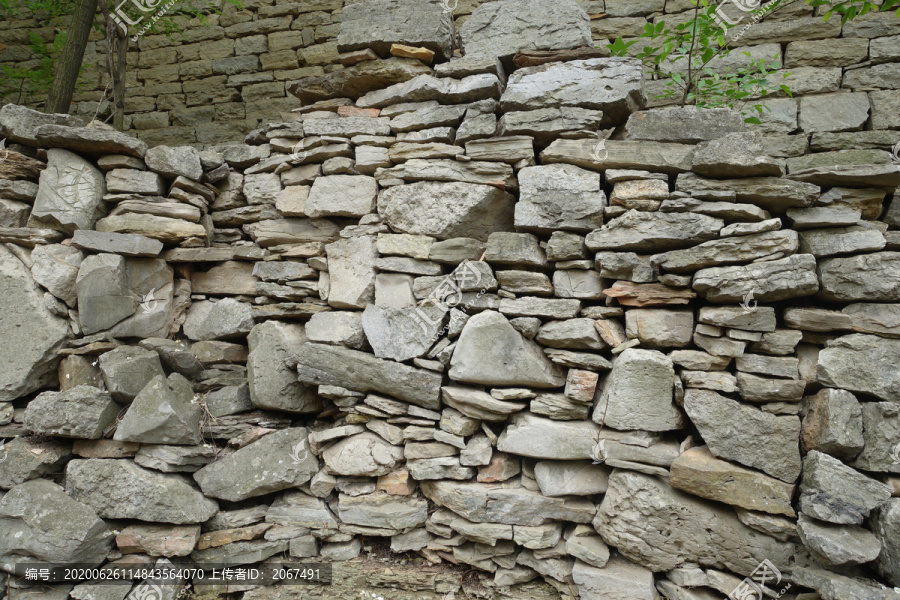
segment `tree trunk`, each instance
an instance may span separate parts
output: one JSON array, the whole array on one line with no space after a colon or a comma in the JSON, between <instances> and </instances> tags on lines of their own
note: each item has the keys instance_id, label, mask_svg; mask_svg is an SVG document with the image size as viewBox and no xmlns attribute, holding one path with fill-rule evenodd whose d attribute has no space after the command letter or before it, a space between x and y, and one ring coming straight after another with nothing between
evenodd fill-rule
<instances>
[{"instance_id":1,"label":"tree trunk","mask_svg":"<svg viewBox=\"0 0 900 600\"><path fill-rule=\"evenodd\" d=\"M62 53L58 61L56 72L44 110L49 113L68 113L72 100L97 6L98 0L77 0L77 2Z\"/></svg>"}]
</instances>

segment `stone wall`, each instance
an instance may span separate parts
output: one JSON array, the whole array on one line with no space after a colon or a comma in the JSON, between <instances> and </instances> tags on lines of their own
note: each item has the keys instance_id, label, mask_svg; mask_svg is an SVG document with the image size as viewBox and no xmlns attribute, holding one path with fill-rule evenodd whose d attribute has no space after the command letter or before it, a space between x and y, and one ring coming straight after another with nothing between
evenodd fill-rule
<instances>
[{"instance_id":1,"label":"stone wall","mask_svg":"<svg viewBox=\"0 0 900 600\"><path fill-rule=\"evenodd\" d=\"M854 111L856 94L799 117L827 124L809 136L747 125L732 111L647 107L645 83L635 58L584 58L593 22L575 3L507 0L475 10L460 34L468 55L429 68L416 58L375 58L291 85L307 106L250 132L243 144L156 146L98 124L7 104L0 112L0 135L11 142L0 163L0 362L0 490L0 569L31 560L63 564L269 563L283 559L343 563L379 539L422 564L462 564L479 571L482 597L656 600L737 597L768 568L768 589L786 599L900 598L900 390L900 171L885 148L894 132L832 125ZM453 26L439 1L395 1L347 8L339 42L358 57L397 43L407 55L441 54L448 46ZM371 581L357 597L402 600L454 593L454 581L431 569L414 585L408 573ZM47 598L126 597L131 584L101 588L84 583L41 590ZM291 597L288 591L244 584L229 588L250 600Z\"/></svg>"},{"instance_id":2,"label":"stone wall","mask_svg":"<svg viewBox=\"0 0 900 600\"><path fill-rule=\"evenodd\" d=\"M299 105L287 88L298 79L344 69L336 44L343 11L344 0L306 0L299 2L247 0L243 12L224 4L222 15L210 14L209 25L185 21L184 36L171 39L161 35L142 37L128 59L127 128L151 145L191 143L203 147L224 141L239 141L244 134L281 112L288 112ZM763 119L769 132L818 134L823 131L900 128L900 22L892 12L866 15L842 26L837 18L825 22L803 3L796 1L776 10L742 34L730 58L711 65L716 71L742 66L747 51L755 58L776 58L780 69L772 76L780 82L782 73L792 73L786 81L793 90L794 98L780 97L766 102L772 110ZM648 22L677 22L689 18L692 6L688 0L577 0L590 15L590 43L601 47L618 37L634 39ZM84 86L77 92L72 112L90 120L106 85L104 39L95 31L85 57ZM57 22L45 27L39 20L25 18L0 25L5 46L0 46L0 63L34 62L26 42L31 31L50 41ZM482 0L447 0L458 30ZM839 98L847 104L844 116L829 116L824 124L816 117L835 102L834 93L857 93L852 98ZM651 107L666 103L655 99L664 85L648 81L647 89ZM104 103L102 115L108 114L108 103ZM810 118L798 115L805 109ZM643 42L631 48L638 52ZM556 32L541 31L542 37Z\"/></svg>"}]
</instances>

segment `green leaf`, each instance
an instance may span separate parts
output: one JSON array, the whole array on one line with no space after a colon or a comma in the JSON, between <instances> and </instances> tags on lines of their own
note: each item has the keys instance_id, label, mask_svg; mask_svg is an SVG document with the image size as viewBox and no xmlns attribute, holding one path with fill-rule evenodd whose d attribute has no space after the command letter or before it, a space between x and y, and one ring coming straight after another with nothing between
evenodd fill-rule
<instances>
[{"instance_id":1,"label":"green leaf","mask_svg":"<svg viewBox=\"0 0 900 600\"><path fill-rule=\"evenodd\" d=\"M749 117L744 119L744 122L750 124L757 124L761 125L762 124L761 120L757 117Z\"/></svg>"}]
</instances>

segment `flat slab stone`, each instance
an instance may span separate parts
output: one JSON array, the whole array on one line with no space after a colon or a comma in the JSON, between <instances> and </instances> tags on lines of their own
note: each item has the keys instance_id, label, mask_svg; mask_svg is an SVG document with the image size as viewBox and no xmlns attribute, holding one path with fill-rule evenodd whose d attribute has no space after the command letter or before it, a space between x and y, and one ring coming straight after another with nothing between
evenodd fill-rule
<instances>
[{"instance_id":1,"label":"flat slab stone","mask_svg":"<svg viewBox=\"0 0 900 600\"><path fill-rule=\"evenodd\" d=\"M824 300L846 302L856 301L871 302L900 302L900 252L880 252L855 256L829 258L819 261L818 270L822 285L821 295Z\"/></svg>"},{"instance_id":2,"label":"flat slab stone","mask_svg":"<svg viewBox=\"0 0 900 600\"><path fill-rule=\"evenodd\" d=\"M693 144L718 138L730 133L743 132L745 128L742 115L738 112L727 108L699 108L694 106L658 108L653 110L636 112L629 117L625 127L625 137L629 140L641 140Z\"/></svg>"},{"instance_id":3,"label":"flat slab stone","mask_svg":"<svg viewBox=\"0 0 900 600\"><path fill-rule=\"evenodd\" d=\"M900 361L900 340L883 338L878 336L861 334L852 334L831 340L819 353L816 368L816 379L824 385L869 395L882 400L900 402L900 371L896 368Z\"/></svg>"},{"instance_id":4,"label":"flat slab stone","mask_svg":"<svg viewBox=\"0 0 900 600\"><path fill-rule=\"evenodd\" d=\"M72 127L52 124L37 127L34 131L34 137L39 144L45 147L66 149L93 156L112 154L121 154L142 159L148 148L146 143L136 138L117 131L88 127Z\"/></svg>"},{"instance_id":5,"label":"flat slab stone","mask_svg":"<svg viewBox=\"0 0 900 600\"><path fill-rule=\"evenodd\" d=\"M96 167L78 155L63 149L51 148L48 152L48 164L46 169L41 172L39 188L31 215L31 222L39 226L44 226L70 234L77 229L91 229L101 213L102 199L106 191L104 176Z\"/></svg>"},{"instance_id":6,"label":"flat slab stone","mask_svg":"<svg viewBox=\"0 0 900 600\"><path fill-rule=\"evenodd\" d=\"M646 101L641 84L641 65L637 59L614 57L555 63L519 69L511 75L500 101L503 112L521 111L572 106L603 111L603 123L621 123L633 112L642 108Z\"/></svg>"},{"instance_id":7,"label":"flat slab stone","mask_svg":"<svg viewBox=\"0 0 900 600\"><path fill-rule=\"evenodd\" d=\"M551 6L540 0L504 0L499 2L478 6L460 29L463 51L467 57L479 55L508 59L521 50L559 50L591 45L590 23L587 13L573 1L565 0Z\"/></svg>"},{"instance_id":8,"label":"flat slab stone","mask_svg":"<svg viewBox=\"0 0 900 600\"><path fill-rule=\"evenodd\" d=\"M299 377L302 382L318 385L334 385L362 392L377 391L434 411L440 407L441 374L408 366L391 360L379 359L367 353L342 347L307 342L303 351L297 358Z\"/></svg>"},{"instance_id":9,"label":"flat slab stone","mask_svg":"<svg viewBox=\"0 0 900 600\"><path fill-rule=\"evenodd\" d=\"M584 460L590 458L597 441L601 426L587 421L561 421L544 418L527 412L523 412L512 417L508 425L499 438L497 448L502 452L535 458L558 460Z\"/></svg>"},{"instance_id":10,"label":"flat slab stone","mask_svg":"<svg viewBox=\"0 0 900 600\"><path fill-rule=\"evenodd\" d=\"M630 210L623 215L614 219L599 229L588 234L585 241L590 250L618 250L651 251L684 248L716 238L724 225L724 221L709 216L689 213L664 213Z\"/></svg>"},{"instance_id":11,"label":"flat slab stone","mask_svg":"<svg viewBox=\"0 0 900 600\"><path fill-rule=\"evenodd\" d=\"M132 234L107 233L81 229L74 232L72 243L74 247L84 250L101 253L110 253L138 257L156 257L162 252L163 246L162 242L140 235Z\"/></svg>"},{"instance_id":12,"label":"flat slab stone","mask_svg":"<svg viewBox=\"0 0 900 600\"><path fill-rule=\"evenodd\" d=\"M449 60L452 55L454 28L452 11L448 11L440 0L371 0L346 6L342 14L340 32L337 39L337 48L340 53L370 48L383 57L390 56L392 44L402 44L415 47L423 47L433 51L439 62Z\"/></svg>"},{"instance_id":13,"label":"flat slab stone","mask_svg":"<svg viewBox=\"0 0 900 600\"><path fill-rule=\"evenodd\" d=\"M755 263L743 266L713 267L699 270L695 273L692 288L708 300L721 303L738 302L750 298L762 302L774 301L813 295L819 291L819 281L815 271L816 265L815 257L808 254L800 254L777 260Z\"/></svg>"}]
</instances>

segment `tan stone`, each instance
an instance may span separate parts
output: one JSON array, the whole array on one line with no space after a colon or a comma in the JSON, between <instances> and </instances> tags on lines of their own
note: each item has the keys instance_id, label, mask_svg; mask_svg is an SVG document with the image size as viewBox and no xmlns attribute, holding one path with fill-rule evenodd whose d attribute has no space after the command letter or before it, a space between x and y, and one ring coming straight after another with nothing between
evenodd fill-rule
<instances>
[{"instance_id":1,"label":"tan stone","mask_svg":"<svg viewBox=\"0 0 900 600\"><path fill-rule=\"evenodd\" d=\"M401 44L392 44L390 51L393 56L404 58L412 58L420 60L424 63L430 65L433 61L435 54L435 52L426 48L420 47L414 47Z\"/></svg>"},{"instance_id":2,"label":"tan stone","mask_svg":"<svg viewBox=\"0 0 900 600\"><path fill-rule=\"evenodd\" d=\"M401 469L379 477L377 481L377 490L384 491L390 495L409 496L413 493L416 487L416 483L410 476L409 471L405 469Z\"/></svg>"},{"instance_id":3,"label":"tan stone","mask_svg":"<svg viewBox=\"0 0 900 600\"><path fill-rule=\"evenodd\" d=\"M75 440L73 446L73 454L85 458L126 458L135 456L141 445L135 442L124 442L107 439L101 439L99 440Z\"/></svg>"},{"instance_id":4,"label":"tan stone","mask_svg":"<svg viewBox=\"0 0 900 600\"><path fill-rule=\"evenodd\" d=\"M147 553L151 556L187 556L192 552L200 536L201 530L200 525L142 524L134 524L124 528L120 534L116 536L116 545L123 554Z\"/></svg>"},{"instance_id":5,"label":"tan stone","mask_svg":"<svg viewBox=\"0 0 900 600\"><path fill-rule=\"evenodd\" d=\"M567 380L565 390L566 397L578 402L583 402L588 403L592 402L598 381L599 375L595 372L577 369L569 369L567 376Z\"/></svg>"},{"instance_id":6,"label":"tan stone","mask_svg":"<svg viewBox=\"0 0 900 600\"><path fill-rule=\"evenodd\" d=\"M750 469L715 458L706 446L689 449L671 463L669 483L673 487L698 496L753 510L792 517L797 516L790 504L795 486Z\"/></svg>"},{"instance_id":7,"label":"tan stone","mask_svg":"<svg viewBox=\"0 0 900 600\"><path fill-rule=\"evenodd\" d=\"M230 295L240 294L249 295L255 295L258 279L252 275L254 263L243 261L228 261L222 263L218 263L206 271L195 271L191 277L191 292L197 294Z\"/></svg>"},{"instance_id":8,"label":"tan stone","mask_svg":"<svg viewBox=\"0 0 900 600\"><path fill-rule=\"evenodd\" d=\"M337 114L342 117L370 117L374 118L380 116L381 110L376 108L361 108L353 106L340 106L337 110Z\"/></svg>"},{"instance_id":9,"label":"tan stone","mask_svg":"<svg viewBox=\"0 0 900 600\"><path fill-rule=\"evenodd\" d=\"M197 542L197 549L200 550L222 546L234 542L243 541L247 541L261 538L268 529L275 525L272 523L261 523L252 526L208 532L200 536Z\"/></svg>"},{"instance_id":10,"label":"tan stone","mask_svg":"<svg viewBox=\"0 0 900 600\"><path fill-rule=\"evenodd\" d=\"M495 451L492 456L490 463L486 466L479 467L477 477L478 483L493 483L505 481L518 474L521 469L521 463L520 458L500 452Z\"/></svg>"},{"instance_id":11,"label":"tan stone","mask_svg":"<svg viewBox=\"0 0 900 600\"><path fill-rule=\"evenodd\" d=\"M617 298L620 305L637 307L652 306L679 305L688 304L690 300L696 297L696 293L687 289L670 287L660 284L638 284L626 281L618 281L610 288L603 290L605 296Z\"/></svg>"}]
</instances>

